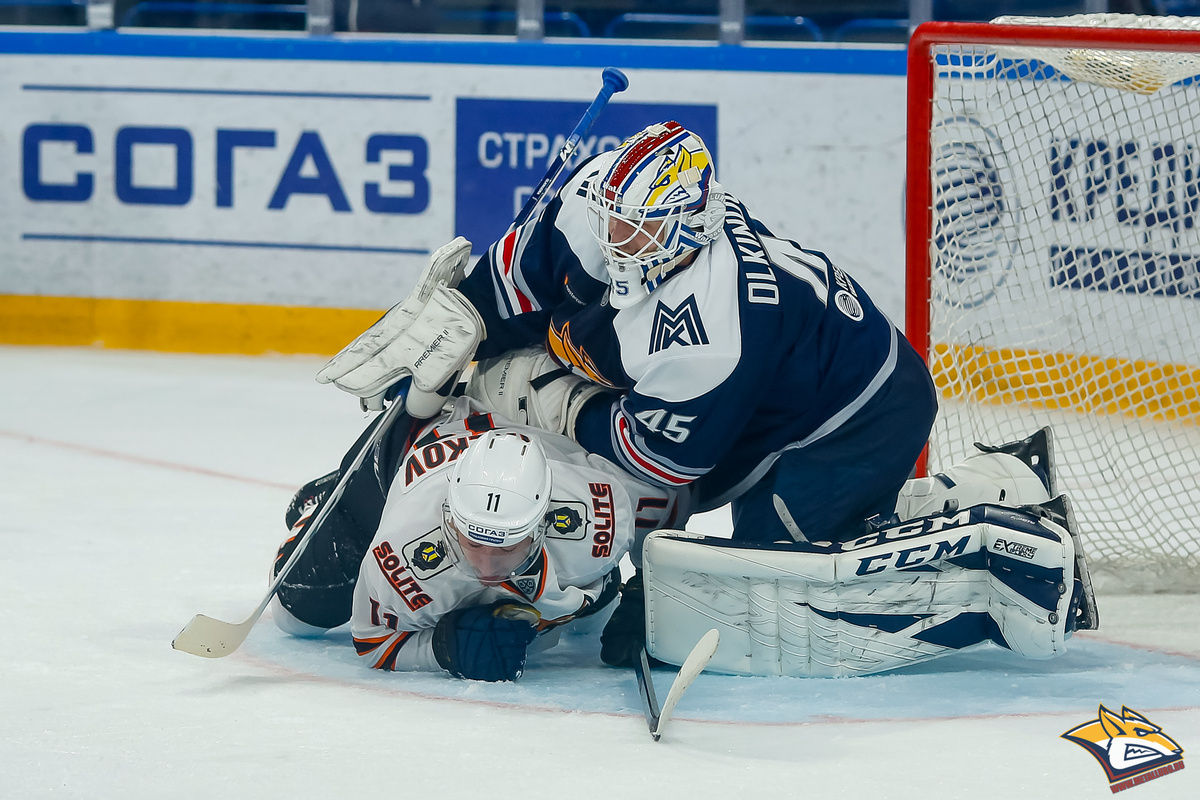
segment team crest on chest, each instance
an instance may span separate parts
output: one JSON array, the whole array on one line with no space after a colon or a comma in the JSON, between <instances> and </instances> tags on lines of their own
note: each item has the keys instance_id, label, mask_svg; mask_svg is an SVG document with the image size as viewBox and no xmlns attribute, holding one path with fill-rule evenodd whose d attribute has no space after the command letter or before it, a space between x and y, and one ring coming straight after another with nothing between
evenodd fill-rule
<instances>
[{"instance_id":1,"label":"team crest on chest","mask_svg":"<svg viewBox=\"0 0 1200 800\"><path fill-rule=\"evenodd\" d=\"M445 544L440 528L436 528L422 536L409 542L402 547L402 552L414 575L421 580L427 579L448 569L452 563L447 557Z\"/></svg>"},{"instance_id":2,"label":"team crest on chest","mask_svg":"<svg viewBox=\"0 0 1200 800\"><path fill-rule=\"evenodd\" d=\"M649 355L668 349L672 345L688 346L707 345L709 342L694 295L690 295L677 307L671 308L660 300L657 304L651 329L649 349Z\"/></svg>"},{"instance_id":3,"label":"team crest on chest","mask_svg":"<svg viewBox=\"0 0 1200 800\"><path fill-rule=\"evenodd\" d=\"M583 376L598 384L612 388L622 388L605 376L595 361L585 348L574 343L572 338L570 321L564 322L560 327L552 320L549 327L547 342L547 349L555 360L576 374Z\"/></svg>"},{"instance_id":4,"label":"team crest on chest","mask_svg":"<svg viewBox=\"0 0 1200 800\"><path fill-rule=\"evenodd\" d=\"M586 538L589 526L588 508L584 503L569 501L551 501L550 523L546 534L548 538L579 540Z\"/></svg>"}]
</instances>

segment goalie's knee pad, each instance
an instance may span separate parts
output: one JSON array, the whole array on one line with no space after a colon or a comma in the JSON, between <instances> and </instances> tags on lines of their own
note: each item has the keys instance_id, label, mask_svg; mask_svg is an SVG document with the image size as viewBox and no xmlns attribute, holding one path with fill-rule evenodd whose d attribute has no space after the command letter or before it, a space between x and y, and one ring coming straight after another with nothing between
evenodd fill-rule
<instances>
[{"instance_id":1,"label":"goalie's knee pad","mask_svg":"<svg viewBox=\"0 0 1200 800\"><path fill-rule=\"evenodd\" d=\"M975 441L975 447L982 453L1004 453L1016 457L1028 466L1041 480L1051 498L1058 496L1057 483L1055 472L1051 428L1047 426L1025 438L995 446L990 446Z\"/></svg>"},{"instance_id":2,"label":"goalie's knee pad","mask_svg":"<svg viewBox=\"0 0 1200 800\"><path fill-rule=\"evenodd\" d=\"M1075 550L1070 532L1038 510L981 505L948 515L927 517L885 528L843 544L748 545L664 531L648 536L644 553L648 650L658 659L679 664L705 630L718 627L722 643L708 668L734 674L824 676L864 674L899 668L991 641L1031 658L1050 658L1063 650L1073 606Z\"/></svg>"}]
</instances>

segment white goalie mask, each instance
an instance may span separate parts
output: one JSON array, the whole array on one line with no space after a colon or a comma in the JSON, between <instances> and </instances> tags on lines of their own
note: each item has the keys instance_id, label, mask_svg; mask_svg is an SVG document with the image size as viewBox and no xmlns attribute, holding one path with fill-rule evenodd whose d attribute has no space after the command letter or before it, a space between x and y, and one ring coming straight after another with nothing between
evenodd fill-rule
<instances>
[{"instance_id":1,"label":"white goalie mask","mask_svg":"<svg viewBox=\"0 0 1200 800\"><path fill-rule=\"evenodd\" d=\"M518 433L489 431L474 441L457 461L451 473L447 500L443 507L443 526L449 559L461 570L488 585L500 584L512 577L527 573L542 554L548 522L551 485L551 472L542 447L535 441Z\"/></svg>"},{"instance_id":2,"label":"white goalie mask","mask_svg":"<svg viewBox=\"0 0 1200 800\"><path fill-rule=\"evenodd\" d=\"M616 309L632 306L660 285L691 253L718 237L724 222L724 192L714 178L715 163L702 140L675 121L652 125L623 143L609 169L596 175L589 183L586 198L589 228L602 249L612 288L609 300Z\"/></svg>"}]
</instances>

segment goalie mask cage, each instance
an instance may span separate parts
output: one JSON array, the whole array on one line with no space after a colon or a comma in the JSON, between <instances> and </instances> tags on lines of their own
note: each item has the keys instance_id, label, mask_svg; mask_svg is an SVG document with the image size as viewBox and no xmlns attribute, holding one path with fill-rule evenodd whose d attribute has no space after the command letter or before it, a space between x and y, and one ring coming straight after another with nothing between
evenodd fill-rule
<instances>
[{"instance_id":1,"label":"goalie mask cage","mask_svg":"<svg viewBox=\"0 0 1200 800\"><path fill-rule=\"evenodd\" d=\"M909 48L906 334L930 365L942 405L930 441L926 471L932 473L971 454L973 441L994 444L1019 439L1048 424L1053 428L1059 491L1070 495L1095 578L1102 587L1140 591L1200 591L1200 102L1200 19L1122 15L1084 15L1059 19L1002 18L992 23L928 23L916 29Z\"/></svg>"}]
</instances>

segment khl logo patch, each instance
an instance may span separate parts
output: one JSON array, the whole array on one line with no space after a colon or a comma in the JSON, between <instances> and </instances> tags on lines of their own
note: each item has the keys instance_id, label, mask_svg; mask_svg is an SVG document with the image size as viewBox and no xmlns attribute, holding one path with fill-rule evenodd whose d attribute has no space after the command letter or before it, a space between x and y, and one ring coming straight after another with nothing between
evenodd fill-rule
<instances>
[{"instance_id":1,"label":"khl logo patch","mask_svg":"<svg viewBox=\"0 0 1200 800\"><path fill-rule=\"evenodd\" d=\"M682 346L707 345L709 341L703 325L694 295L690 295L676 308L670 308L660 300L657 304L651 330L649 350L649 355L664 350L674 344L678 344Z\"/></svg>"},{"instance_id":2,"label":"khl logo patch","mask_svg":"<svg viewBox=\"0 0 1200 800\"><path fill-rule=\"evenodd\" d=\"M1158 726L1136 711L1123 706L1119 715L1100 705L1097 717L1064 733L1060 737L1080 745L1095 757L1107 774L1111 791L1115 793L1183 769L1183 749Z\"/></svg>"}]
</instances>

